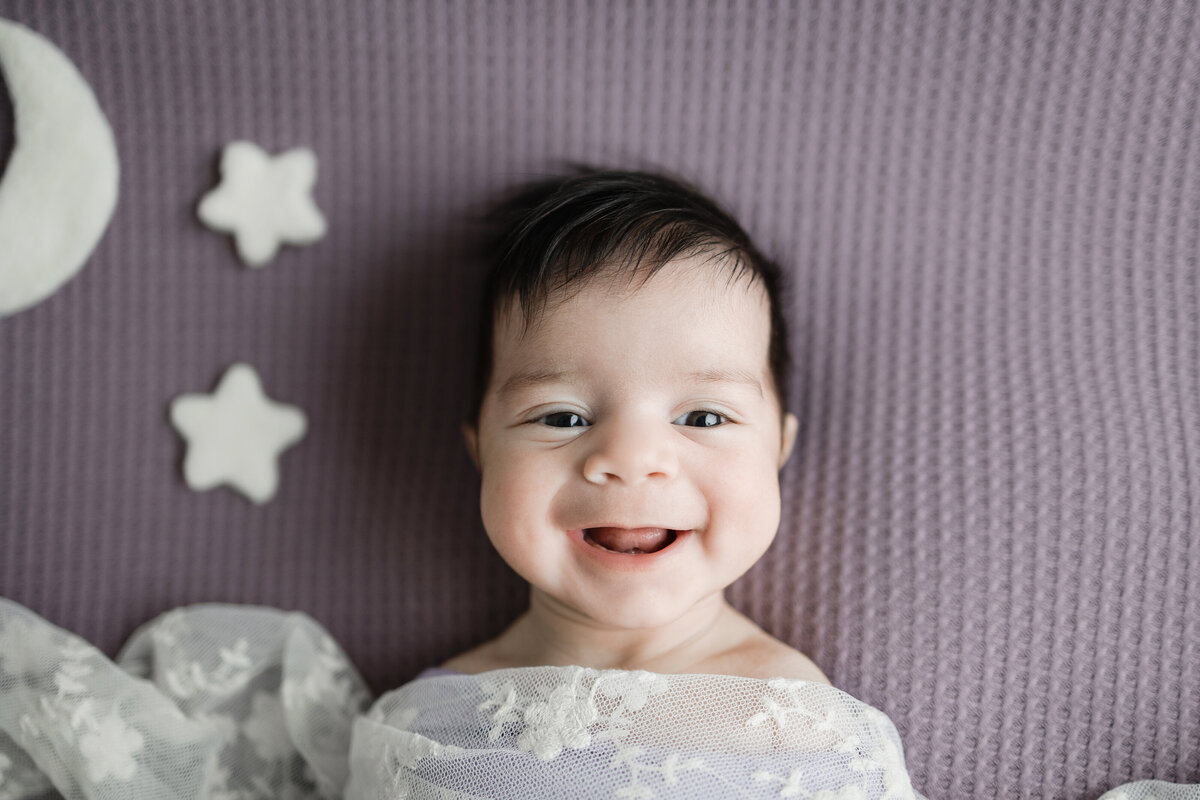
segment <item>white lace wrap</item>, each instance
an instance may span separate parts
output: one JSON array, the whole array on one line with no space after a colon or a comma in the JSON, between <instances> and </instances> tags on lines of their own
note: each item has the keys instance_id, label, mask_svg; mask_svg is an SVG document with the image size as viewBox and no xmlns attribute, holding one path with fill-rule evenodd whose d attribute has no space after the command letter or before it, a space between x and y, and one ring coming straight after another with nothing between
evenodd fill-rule
<instances>
[{"instance_id":1,"label":"white lace wrap","mask_svg":"<svg viewBox=\"0 0 1200 800\"><path fill-rule=\"evenodd\" d=\"M355 726L347 797L359 800L414 797L817 798L832 800L917 798L906 771L900 740L890 720L881 712L830 686L806 681L753 679L710 675L675 675L568 667L539 667L424 678L385 695Z\"/></svg>"},{"instance_id":2,"label":"white lace wrap","mask_svg":"<svg viewBox=\"0 0 1200 800\"><path fill-rule=\"evenodd\" d=\"M805 798L809 800L920 799L910 783L897 730L884 713L831 686L804 681L547 667L425 677L386 694L371 706L366 686L340 648L318 624L303 614L249 606L203 605L177 609L140 628L113 663L96 649L17 604L0 598L0 800L39 798L56 791L67 798L248 800L252 798L559 798ZM1144 780L1114 789L1100 800L1200 800L1200 788Z\"/></svg>"}]
</instances>

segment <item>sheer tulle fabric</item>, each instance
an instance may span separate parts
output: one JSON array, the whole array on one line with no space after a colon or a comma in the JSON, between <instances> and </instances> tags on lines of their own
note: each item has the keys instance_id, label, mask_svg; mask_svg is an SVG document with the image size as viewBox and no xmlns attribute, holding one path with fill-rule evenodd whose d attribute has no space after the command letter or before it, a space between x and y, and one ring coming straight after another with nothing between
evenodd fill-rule
<instances>
[{"instance_id":1,"label":"sheer tulle fabric","mask_svg":"<svg viewBox=\"0 0 1200 800\"><path fill-rule=\"evenodd\" d=\"M475 676L441 675L412 682L372 702L364 683L340 648L318 624L303 614L248 606L202 605L173 610L139 629L113 663L92 647L17 604L0 599L0 800L61 795L67 798L212 798L223 800L258 798L535 798L539 797L905 799L922 797L911 787L897 730L885 714L830 686L802 681L547 667L492 671ZM1144 780L1109 792L1102 800L1200 800L1200 789Z\"/></svg>"}]
</instances>

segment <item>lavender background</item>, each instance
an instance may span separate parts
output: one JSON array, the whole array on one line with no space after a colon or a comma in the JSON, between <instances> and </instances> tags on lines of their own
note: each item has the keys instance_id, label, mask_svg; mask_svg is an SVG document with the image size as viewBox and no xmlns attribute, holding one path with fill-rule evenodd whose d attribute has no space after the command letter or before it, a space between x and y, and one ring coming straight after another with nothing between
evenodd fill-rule
<instances>
[{"instance_id":1,"label":"lavender background","mask_svg":"<svg viewBox=\"0 0 1200 800\"><path fill-rule=\"evenodd\" d=\"M525 587L488 548L477 514L478 482L457 435L470 380L479 266L468 254L476 214L496 191L573 159L615 166L666 168L692 178L728 206L789 273L801 442L783 474L784 519L777 543L729 596L770 631L808 653L839 687L889 713L902 735L915 786L932 798L1093 798L1117 783L1143 778L1200 783L1200 346L1198 122L1200 20L1193 2L469 2L457 0L49 2L0 0L0 16L27 24L60 45L92 85L113 126L122 163L121 197L110 229L83 271L49 300L0 322L0 591L113 653L137 625L176 605L220 600L304 610L332 631L378 693L502 629L525 605ZM227 489L195 494L182 483L183 442L167 422L168 403L180 393L207 392L235 360L255 366L269 396L304 409L309 435L283 456L279 496L260 508ZM238 262L231 239L200 226L195 205L216 182L221 147L244 137L273 152L306 145L320 158L315 196L330 225L326 238L253 272ZM0 160L12 149L12 106L0 100Z\"/></svg>"}]
</instances>

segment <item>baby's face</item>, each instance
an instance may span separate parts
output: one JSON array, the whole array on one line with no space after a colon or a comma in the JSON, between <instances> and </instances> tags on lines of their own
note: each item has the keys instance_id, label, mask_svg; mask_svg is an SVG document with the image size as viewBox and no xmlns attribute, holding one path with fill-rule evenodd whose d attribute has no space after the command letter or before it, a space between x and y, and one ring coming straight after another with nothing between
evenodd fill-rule
<instances>
[{"instance_id":1,"label":"baby's face","mask_svg":"<svg viewBox=\"0 0 1200 800\"><path fill-rule=\"evenodd\" d=\"M793 414L781 419L768 365L769 309L765 290L743 277L731 283L728 270L692 257L669 263L643 285L594 280L574 297L551 305L540 321L522 336L519 312L502 315L495 329L492 377L483 401L478 431L466 428L467 445L481 470L481 516L490 539L508 565L565 611L606 626L636 628L668 624L699 602L720 592L753 565L772 542L780 519L779 471L791 450L797 424Z\"/></svg>"}]
</instances>

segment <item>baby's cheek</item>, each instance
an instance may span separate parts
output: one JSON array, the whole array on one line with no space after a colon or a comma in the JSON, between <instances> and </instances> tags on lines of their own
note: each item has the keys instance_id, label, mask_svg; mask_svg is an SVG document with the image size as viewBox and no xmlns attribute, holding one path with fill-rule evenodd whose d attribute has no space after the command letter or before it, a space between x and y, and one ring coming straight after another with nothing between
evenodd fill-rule
<instances>
[{"instance_id":1,"label":"baby's cheek","mask_svg":"<svg viewBox=\"0 0 1200 800\"><path fill-rule=\"evenodd\" d=\"M519 497L514 497L511 477L498 469L496 477L484 478L480 498L481 516L490 533L494 529L512 529L520 508Z\"/></svg>"},{"instance_id":2,"label":"baby's cheek","mask_svg":"<svg viewBox=\"0 0 1200 800\"><path fill-rule=\"evenodd\" d=\"M778 478L772 469L764 468L760 461L744 460L740 463L730 464L713 490L705 492L709 505L710 519L725 529L736 531L736 535L723 538L718 547L730 557L738 560L757 559L770 545L778 529L781 505Z\"/></svg>"},{"instance_id":3,"label":"baby's cheek","mask_svg":"<svg viewBox=\"0 0 1200 800\"><path fill-rule=\"evenodd\" d=\"M497 463L494 469L485 474L482 481L481 500L481 514L490 534L500 534L510 538L530 534L538 521L544 519L547 499L544 495L545 489L549 484L545 477L539 474L527 464L515 460L504 463Z\"/></svg>"}]
</instances>

